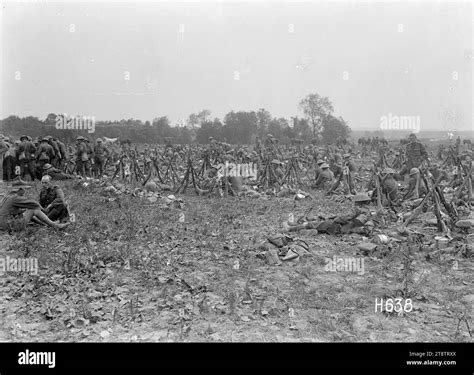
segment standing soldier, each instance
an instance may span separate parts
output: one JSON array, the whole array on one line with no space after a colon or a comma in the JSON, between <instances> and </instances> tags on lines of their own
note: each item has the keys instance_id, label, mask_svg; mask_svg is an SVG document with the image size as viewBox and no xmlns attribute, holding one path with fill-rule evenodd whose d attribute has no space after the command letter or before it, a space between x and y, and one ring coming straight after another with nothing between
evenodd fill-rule
<instances>
[{"instance_id":1,"label":"standing soldier","mask_svg":"<svg viewBox=\"0 0 474 375\"><path fill-rule=\"evenodd\" d=\"M60 158L61 157L59 148L57 142L55 141L54 140L52 136L49 135L45 137L48 141L49 144L52 148L54 152L54 156L50 159L50 163L56 168L58 165Z\"/></svg>"},{"instance_id":2,"label":"standing soldier","mask_svg":"<svg viewBox=\"0 0 474 375\"><path fill-rule=\"evenodd\" d=\"M419 142L414 133L410 133L408 141L410 142L406 146L406 164L404 168L400 172L401 175L403 175L410 171L414 168L419 168L424 160L428 159L428 155L426 151L424 146Z\"/></svg>"},{"instance_id":3,"label":"standing soldier","mask_svg":"<svg viewBox=\"0 0 474 375\"><path fill-rule=\"evenodd\" d=\"M351 155L349 154L345 154L343 155L344 159L343 174L343 179L345 190L351 192L349 193L354 195L356 194L354 186L354 181L356 169L355 163L351 160Z\"/></svg>"},{"instance_id":4,"label":"standing soldier","mask_svg":"<svg viewBox=\"0 0 474 375\"><path fill-rule=\"evenodd\" d=\"M36 148L31 141L27 135L23 135L20 137L19 154L18 160L20 164L21 170L21 178L24 179L26 174L28 173L32 181L34 181L36 176L35 165L35 160Z\"/></svg>"},{"instance_id":5,"label":"standing soldier","mask_svg":"<svg viewBox=\"0 0 474 375\"><path fill-rule=\"evenodd\" d=\"M37 159L36 168L36 176L41 176L43 167L46 163L50 163L50 162L54 157L55 155L53 147L49 144L49 139L44 137L41 141L39 146L36 151L36 161Z\"/></svg>"},{"instance_id":6,"label":"standing soldier","mask_svg":"<svg viewBox=\"0 0 474 375\"><path fill-rule=\"evenodd\" d=\"M84 139L88 160L86 163L86 171L88 171L88 176L91 177L92 177L92 173L94 166L94 152L93 148L90 143L89 139L86 137L84 137Z\"/></svg>"},{"instance_id":7,"label":"standing soldier","mask_svg":"<svg viewBox=\"0 0 474 375\"><path fill-rule=\"evenodd\" d=\"M94 150L95 172L97 173L97 178L101 177L104 171L103 170L105 163L106 157L109 157L110 153L108 149L102 144L102 140L103 139L99 138L96 141L97 144L94 148Z\"/></svg>"},{"instance_id":8,"label":"standing soldier","mask_svg":"<svg viewBox=\"0 0 474 375\"><path fill-rule=\"evenodd\" d=\"M9 148L9 146L5 139L4 135L0 134L0 172L1 170L3 175L3 159L5 154Z\"/></svg>"},{"instance_id":9,"label":"standing soldier","mask_svg":"<svg viewBox=\"0 0 474 375\"><path fill-rule=\"evenodd\" d=\"M3 180L5 181L9 181L13 180L15 176L16 156L16 150L15 146L11 145L4 154L3 163Z\"/></svg>"},{"instance_id":10,"label":"standing soldier","mask_svg":"<svg viewBox=\"0 0 474 375\"><path fill-rule=\"evenodd\" d=\"M56 139L53 140L57 143L60 153L60 159L58 164L58 168L62 170L66 161L67 155L66 148L65 144L61 141Z\"/></svg>"},{"instance_id":11,"label":"standing soldier","mask_svg":"<svg viewBox=\"0 0 474 375\"><path fill-rule=\"evenodd\" d=\"M76 170L78 174L84 177L89 174L88 165L88 157L86 145L84 141L84 137L80 136L79 135L76 139L76 149L75 153L76 157Z\"/></svg>"}]
</instances>

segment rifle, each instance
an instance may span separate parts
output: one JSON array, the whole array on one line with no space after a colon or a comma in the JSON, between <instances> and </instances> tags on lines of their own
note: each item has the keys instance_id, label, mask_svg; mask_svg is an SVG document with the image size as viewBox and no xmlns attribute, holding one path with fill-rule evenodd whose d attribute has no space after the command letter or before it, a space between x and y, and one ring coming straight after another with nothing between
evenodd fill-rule
<instances>
[{"instance_id":1,"label":"rifle","mask_svg":"<svg viewBox=\"0 0 474 375\"><path fill-rule=\"evenodd\" d=\"M410 223L419 215L422 210L424 206L435 190L436 188L439 184L443 176L439 176L435 182L435 183L431 190L429 190L418 207L413 211L412 215L408 218L407 219L404 224L406 226Z\"/></svg>"}]
</instances>

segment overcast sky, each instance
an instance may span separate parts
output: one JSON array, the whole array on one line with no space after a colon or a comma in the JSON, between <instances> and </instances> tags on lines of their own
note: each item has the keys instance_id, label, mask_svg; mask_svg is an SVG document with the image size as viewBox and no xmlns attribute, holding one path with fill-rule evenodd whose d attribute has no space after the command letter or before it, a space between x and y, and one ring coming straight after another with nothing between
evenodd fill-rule
<instances>
[{"instance_id":1,"label":"overcast sky","mask_svg":"<svg viewBox=\"0 0 474 375\"><path fill-rule=\"evenodd\" d=\"M471 130L473 125L473 57L472 2L395 2L391 3L359 2L257 2L194 2L190 3L150 2L71 2L29 1L4 3L1 16L1 77L0 118L12 115L46 117L47 113L93 116L98 120L140 119L144 121L167 115L173 124L199 110L210 109L212 117L222 118L229 111L267 109L275 117L303 116L297 105L309 92L330 98L337 116L342 116L353 129L378 128L381 116L390 114L420 116L420 130L445 129L447 112L455 113L456 130Z\"/></svg>"}]
</instances>

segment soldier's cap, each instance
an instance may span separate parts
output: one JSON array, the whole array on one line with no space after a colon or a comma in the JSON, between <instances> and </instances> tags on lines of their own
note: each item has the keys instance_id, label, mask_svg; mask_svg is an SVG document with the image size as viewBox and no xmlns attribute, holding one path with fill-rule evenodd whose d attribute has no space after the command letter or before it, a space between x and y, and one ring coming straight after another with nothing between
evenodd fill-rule
<instances>
[{"instance_id":1,"label":"soldier's cap","mask_svg":"<svg viewBox=\"0 0 474 375\"><path fill-rule=\"evenodd\" d=\"M317 161L317 164L320 165L324 163L325 163L325 161L320 159L320 160Z\"/></svg>"},{"instance_id":2,"label":"soldier's cap","mask_svg":"<svg viewBox=\"0 0 474 375\"><path fill-rule=\"evenodd\" d=\"M321 168L326 169L324 168L329 168L329 164L325 163L324 162L321 166Z\"/></svg>"},{"instance_id":3,"label":"soldier's cap","mask_svg":"<svg viewBox=\"0 0 474 375\"><path fill-rule=\"evenodd\" d=\"M49 142L48 138L44 137L46 138L42 138L41 141L42 142Z\"/></svg>"},{"instance_id":4,"label":"soldier's cap","mask_svg":"<svg viewBox=\"0 0 474 375\"><path fill-rule=\"evenodd\" d=\"M29 136L27 136L28 141L32 141L32 138Z\"/></svg>"},{"instance_id":5,"label":"soldier's cap","mask_svg":"<svg viewBox=\"0 0 474 375\"><path fill-rule=\"evenodd\" d=\"M268 133L270 134L267 134L267 137L273 137L272 134Z\"/></svg>"},{"instance_id":6,"label":"soldier's cap","mask_svg":"<svg viewBox=\"0 0 474 375\"><path fill-rule=\"evenodd\" d=\"M53 167L52 166L52 165L48 163L47 163L43 166L43 170L47 170Z\"/></svg>"},{"instance_id":7,"label":"soldier's cap","mask_svg":"<svg viewBox=\"0 0 474 375\"><path fill-rule=\"evenodd\" d=\"M53 138L51 135L47 135L49 136L44 137L45 139L50 140Z\"/></svg>"},{"instance_id":8,"label":"soldier's cap","mask_svg":"<svg viewBox=\"0 0 474 375\"><path fill-rule=\"evenodd\" d=\"M78 136L76 139L76 141L81 141L86 139L82 136Z\"/></svg>"},{"instance_id":9,"label":"soldier's cap","mask_svg":"<svg viewBox=\"0 0 474 375\"><path fill-rule=\"evenodd\" d=\"M419 174L417 173L419 173L419 169L417 168L412 168L410 171L409 175Z\"/></svg>"},{"instance_id":10,"label":"soldier's cap","mask_svg":"<svg viewBox=\"0 0 474 375\"><path fill-rule=\"evenodd\" d=\"M371 199L368 194L369 193L363 192L358 192L354 197L354 202L357 202L370 201Z\"/></svg>"},{"instance_id":11,"label":"soldier's cap","mask_svg":"<svg viewBox=\"0 0 474 375\"><path fill-rule=\"evenodd\" d=\"M396 172L391 168L386 168L381 172L384 174L393 174Z\"/></svg>"},{"instance_id":12,"label":"soldier's cap","mask_svg":"<svg viewBox=\"0 0 474 375\"><path fill-rule=\"evenodd\" d=\"M210 140L214 139L211 135L208 139Z\"/></svg>"},{"instance_id":13,"label":"soldier's cap","mask_svg":"<svg viewBox=\"0 0 474 375\"><path fill-rule=\"evenodd\" d=\"M416 134L414 133L410 133L408 137L409 138L416 138Z\"/></svg>"},{"instance_id":14,"label":"soldier's cap","mask_svg":"<svg viewBox=\"0 0 474 375\"><path fill-rule=\"evenodd\" d=\"M347 153L343 155L344 158L348 158L351 157L351 154Z\"/></svg>"},{"instance_id":15,"label":"soldier's cap","mask_svg":"<svg viewBox=\"0 0 474 375\"><path fill-rule=\"evenodd\" d=\"M97 143L102 142L102 139L101 138L97 138L96 141Z\"/></svg>"},{"instance_id":16,"label":"soldier's cap","mask_svg":"<svg viewBox=\"0 0 474 375\"><path fill-rule=\"evenodd\" d=\"M24 138L28 139L28 136L24 135L22 135L21 137L20 135L20 140L24 139Z\"/></svg>"}]
</instances>

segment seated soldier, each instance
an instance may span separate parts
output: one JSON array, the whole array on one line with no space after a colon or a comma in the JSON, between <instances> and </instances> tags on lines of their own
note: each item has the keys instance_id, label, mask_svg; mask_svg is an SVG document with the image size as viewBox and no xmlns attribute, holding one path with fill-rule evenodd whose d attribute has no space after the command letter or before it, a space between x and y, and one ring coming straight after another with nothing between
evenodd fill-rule
<instances>
[{"instance_id":1,"label":"seated soldier","mask_svg":"<svg viewBox=\"0 0 474 375\"><path fill-rule=\"evenodd\" d=\"M409 179L408 189L403 198L403 200L410 199L417 199L423 197L427 192L427 190L423 183L421 179L420 172L418 168L413 168L410 170Z\"/></svg>"},{"instance_id":2,"label":"seated soldier","mask_svg":"<svg viewBox=\"0 0 474 375\"><path fill-rule=\"evenodd\" d=\"M53 180L61 180L70 179L74 178L72 176L62 172L62 171L58 169L53 167L51 164L47 163L42 167L43 176L49 175Z\"/></svg>"},{"instance_id":3,"label":"seated soldier","mask_svg":"<svg viewBox=\"0 0 474 375\"><path fill-rule=\"evenodd\" d=\"M331 188L333 184L334 175L332 171L329 169L329 165L327 163L323 163L322 165L321 163L321 170L313 186L313 188L327 190Z\"/></svg>"},{"instance_id":4,"label":"seated soldier","mask_svg":"<svg viewBox=\"0 0 474 375\"><path fill-rule=\"evenodd\" d=\"M31 186L25 185L15 185L11 187L10 192L3 200L0 204L0 231L6 231L10 232L15 231L19 231L25 228L28 223L33 222L59 229L65 228L70 223L61 224L53 222L41 209L41 205L37 202L24 196L27 189L31 188Z\"/></svg>"},{"instance_id":5,"label":"seated soldier","mask_svg":"<svg viewBox=\"0 0 474 375\"><path fill-rule=\"evenodd\" d=\"M42 177L42 188L40 192L40 203L44 210L43 210L50 220L54 221L61 220L68 217L68 211L65 200L64 193L60 187L51 183L51 178L48 174Z\"/></svg>"},{"instance_id":6,"label":"seated soldier","mask_svg":"<svg viewBox=\"0 0 474 375\"><path fill-rule=\"evenodd\" d=\"M390 202L395 203L398 201L398 184L394 177L396 173L392 168L385 168L382 172L382 182L381 187L382 191L382 195L386 197Z\"/></svg>"}]
</instances>

